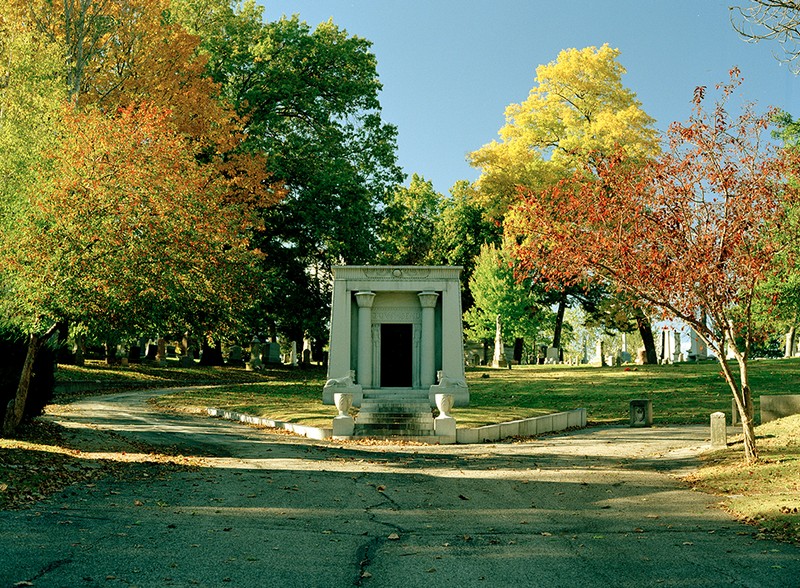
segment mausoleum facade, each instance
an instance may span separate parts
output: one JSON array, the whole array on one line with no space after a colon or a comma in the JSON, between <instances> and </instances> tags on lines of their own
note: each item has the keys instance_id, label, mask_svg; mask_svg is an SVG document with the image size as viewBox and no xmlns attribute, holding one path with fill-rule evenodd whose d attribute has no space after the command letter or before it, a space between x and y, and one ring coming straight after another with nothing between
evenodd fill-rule
<instances>
[{"instance_id":1,"label":"mausoleum facade","mask_svg":"<svg viewBox=\"0 0 800 588\"><path fill-rule=\"evenodd\" d=\"M333 404L333 394L342 392L352 394L354 406L360 406L365 391L370 391L370 397L395 394L402 390L426 391L432 404L436 393L453 394L456 407L469 405L469 394L465 379L460 284L461 267L441 266L335 266L333 270L333 288L328 379L323 392L323 403Z\"/></svg>"}]
</instances>

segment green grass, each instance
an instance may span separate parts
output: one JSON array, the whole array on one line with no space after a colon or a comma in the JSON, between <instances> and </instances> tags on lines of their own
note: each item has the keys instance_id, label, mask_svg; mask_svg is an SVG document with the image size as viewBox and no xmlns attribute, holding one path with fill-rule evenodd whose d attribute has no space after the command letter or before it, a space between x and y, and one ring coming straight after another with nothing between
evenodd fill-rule
<instances>
[{"instance_id":1,"label":"green grass","mask_svg":"<svg viewBox=\"0 0 800 588\"><path fill-rule=\"evenodd\" d=\"M128 384L163 385L169 386L182 383L212 383L251 382L267 379L261 373L247 371L243 368L203 367L198 365L188 368L180 367L176 360L168 360L164 367L147 364L132 364L128 366L109 366L104 361L87 360L85 366L59 365L56 374L56 383L63 383L87 381L126 385Z\"/></svg>"},{"instance_id":2,"label":"green grass","mask_svg":"<svg viewBox=\"0 0 800 588\"><path fill-rule=\"evenodd\" d=\"M525 366L512 369L475 368L468 371L467 376L471 399L469 407L453 409L459 427L473 427L577 408L586 408L590 423L626 423L629 417L630 399L647 398L653 401L654 424L706 424L711 412L724 411L731 423L731 395L715 362L623 368L606 368L559 366ZM321 393L325 378L321 369L269 371L259 375L256 383L227 385L213 389L188 391L153 399L159 407L198 413L211 406L265 417L317 426L328 425L335 414L334 407L321 405ZM795 393L800 387L800 359L752 361L751 376L758 414L758 395Z\"/></svg>"},{"instance_id":3,"label":"green grass","mask_svg":"<svg viewBox=\"0 0 800 588\"><path fill-rule=\"evenodd\" d=\"M534 415L535 411L551 412L586 407L590 423L625 423L629 417L629 400L643 398L652 399L655 424L675 424L706 423L711 412L723 411L731 423L732 396L715 361L695 364L685 364L625 367L545 366L530 366L516 367L511 370L478 368L467 373L472 407L453 411L458 422L460 413L469 419L479 421L495 412L505 420L516 413L518 418ZM754 393L757 414L760 394L791 394L800 389L800 359L751 361L751 387Z\"/></svg>"},{"instance_id":4,"label":"green grass","mask_svg":"<svg viewBox=\"0 0 800 588\"><path fill-rule=\"evenodd\" d=\"M722 496L722 505L736 516L757 526L763 534L793 541L800 541L800 414L760 425L756 430L757 444L761 461L755 465L744 463L741 443L735 443L727 449L704 455L704 467L688 479L700 490Z\"/></svg>"}]
</instances>

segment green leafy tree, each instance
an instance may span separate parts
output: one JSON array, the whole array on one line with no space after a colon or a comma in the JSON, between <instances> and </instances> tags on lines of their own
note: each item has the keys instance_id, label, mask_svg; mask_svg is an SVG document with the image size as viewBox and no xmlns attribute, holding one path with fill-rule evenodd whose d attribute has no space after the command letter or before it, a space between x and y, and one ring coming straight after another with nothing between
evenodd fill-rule
<instances>
[{"instance_id":1,"label":"green leafy tree","mask_svg":"<svg viewBox=\"0 0 800 588\"><path fill-rule=\"evenodd\" d=\"M64 68L60 48L50 42L42 35L22 25L6 7L0 8L0 154L0 207L4 217L19 204L19 194L36 179L44 151L54 145L57 139L54 127L61 114L66 94L61 80Z\"/></svg>"},{"instance_id":2,"label":"green leafy tree","mask_svg":"<svg viewBox=\"0 0 800 588\"><path fill-rule=\"evenodd\" d=\"M450 196L441 200L441 211L435 223L432 250L432 257L435 263L459 266L464 267L461 275L462 285L462 307L466 312L473 305L473 299L469 284L475 267L475 263L484 245L500 245L502 229L499 224L487 219L484 208L476 199L474 186L466 181L459 181L450 189Z\"/></svg>"},{"instance_id":3,"label":"green leafy tree","mask_svg":"<svg viewBox=\"0 0 800 588\"><path fill-rule=\"evenodd\" d=\"M380 227L380 251L378 261L385 264L408 265L423 265L435 262L433 251L435 232L440 216L443 196L435 191L431 182L414 173L408 187L399 186L389 192Z\"/></svg>"},{"instance_id":4,"label":"green leafy tree","mask_svg":"<svg viewBox=\"0 0 800 588\"><path fill-rule=\"evenodd\" d=\"M535 341L542 328L544 320L549 317L547 311L539 303L539 294L533 291L530 281L520 281L516 279L510 257L503 250L491 245L483 245L475 262L474 271L470 280L470 290L474 299L474 304L465 314L468 336L486 342L493 340L497 346L496 332L498 321L501 329L502 340L526 339ZM495 357L503 353L502 349L495 348Z\"/></svg>"},{"instance_id":5,"label":"green leafy tree","mask_svg":"<svg viewBox=\"0 0 800 588\"><path fill-rule=\"evenodd\" d=\"M313 329L320 338L329 315L329 271L332 264L369 262L375 260L379 210L389 189L404 179L396 163L396 128L382 121L378 96L381 86L376 71L376 62L368 41L348 34L329 20L313 29L296 17L263 23L261 8L249 1L232 7L224 0L177 0L172 8L176 18L201 38L201 50L208 55L207 71L221 86L221 94L246 122L247 150L266 155L266 170L287 192L281 204L263 211L264 228L255 237L255 244L263 251L268 278L264 289L283 292L280 299L265 300L259 315L289 338L298 339Z\"/></svg>"}]
</instances>

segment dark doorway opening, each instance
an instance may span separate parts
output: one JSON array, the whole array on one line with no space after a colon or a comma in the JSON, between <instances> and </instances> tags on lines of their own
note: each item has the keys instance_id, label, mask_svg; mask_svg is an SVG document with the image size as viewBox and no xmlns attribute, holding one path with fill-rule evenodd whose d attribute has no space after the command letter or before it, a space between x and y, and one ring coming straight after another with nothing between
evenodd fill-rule
<instances>
[{"instance_id":1,"label":"dark doorway opening","mask_svg":"<svg viewBox=\"0 0 800 588\"><path fill-rule=\"evenodd\" d=\"M412 324L381 324L381 334L380 387L412 387Z\"/></svg>"}]
</instances>

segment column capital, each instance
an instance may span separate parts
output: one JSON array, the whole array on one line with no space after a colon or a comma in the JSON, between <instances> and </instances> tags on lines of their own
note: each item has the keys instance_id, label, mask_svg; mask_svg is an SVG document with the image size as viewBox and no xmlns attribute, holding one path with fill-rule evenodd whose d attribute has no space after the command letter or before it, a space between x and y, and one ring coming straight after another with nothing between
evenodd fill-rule
<instances>
[{"instance_id":1,"label":"column capital","mask_svg":"<svg viewBox=\"0 0 800 588\"><path fill-rule=\"evenodd\" d=\"M419 300L422 308L435 308L439 295L439 293L434 291L424 291L418 293Z\"/></svg>"},{"instance_id":2,"label":"column capital","mask_svg":"<svg viewBox=\"0 0 800 588\"><path fill-rule=\"evenodd\" d=\"M356 298L359 308L371 308L376 294L371 291L360 291L355 293Z\"/></svg>"}]
</instances>

